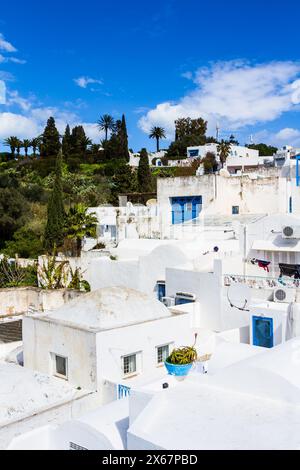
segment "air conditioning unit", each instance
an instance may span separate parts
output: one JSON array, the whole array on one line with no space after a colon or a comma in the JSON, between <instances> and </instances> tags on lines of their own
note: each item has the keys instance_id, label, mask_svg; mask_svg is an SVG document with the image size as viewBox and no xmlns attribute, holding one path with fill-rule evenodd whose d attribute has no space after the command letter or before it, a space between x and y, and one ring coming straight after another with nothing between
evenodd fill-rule
<instances>
[{"instance_id":1,"label":"air conditioning unit","mask_svg":"<svg viewBox=\"0 0 300 470\"><path fill-rule=\"evenodd\" d=\"M171 297L164 297L162 298L162 302L166 307L170 307L175 306L175 298Z\"/></svg>"},{"instance_id":2,"label":"air conditioning unit","mask_svg":"<svg viewBox=\"0 0 300 470\"><path fill-rule=\"evenodd\" d=\"M295 301L296 293L295 289L289 289L281 287L279 287L275 289L273 293L273 298L274 302L283 303L291 303Z\"/></svg>"},{"instance_id":3,"label":"air conditioning unit","mask_svg":"<svg viewBox=\"0 0 300 470\"><path fill-rule=\"evenodd\" d=\"M295 226L289 225L291 226L284 226L282 230L282 237L285 239L299 239L300 237L300 226Z\"/></svg>"}]
</instances>

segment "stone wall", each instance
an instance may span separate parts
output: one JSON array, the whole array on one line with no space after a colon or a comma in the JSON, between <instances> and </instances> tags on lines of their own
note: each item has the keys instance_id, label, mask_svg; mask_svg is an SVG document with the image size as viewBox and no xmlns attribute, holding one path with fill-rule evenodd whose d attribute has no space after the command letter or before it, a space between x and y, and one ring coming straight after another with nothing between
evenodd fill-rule
<instances>
[{"instance_id":1,"label":"stone wall","mask_svg":"<svg viewBox=\"0 0 300 470\"><path fill-rule=\"evenodd\" d=\"M10 288L0 289L0 319L3 319L22 315L27 313L29 309L47 312L58 308L73 299L82 294L83 293L73 290L47 290L30 287L26 287L22 288Z\"/></svg>"}]
</instances>

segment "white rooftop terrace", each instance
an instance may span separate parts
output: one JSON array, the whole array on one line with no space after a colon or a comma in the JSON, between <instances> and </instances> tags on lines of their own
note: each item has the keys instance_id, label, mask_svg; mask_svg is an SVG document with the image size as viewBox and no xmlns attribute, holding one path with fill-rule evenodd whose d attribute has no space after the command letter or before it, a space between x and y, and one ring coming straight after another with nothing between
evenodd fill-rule
<instances>
[{"instance_id":1,"label":"white rooftop terrace","mask_svg":"<svg viewBox=\"0 0 300 470\"><path fill-rule=\"evenodd\" d=\"M81 396L87 392L77 391L66 382L13 364L4 363L0 363L0 428L12 422L20 420L37 413L40 411L71 400Z\"/></svg>"},{"instance_id":2,"label":"white rooftop terrace","mask_svg":"<svg viewBox=\"0 0 300 470\"><path fill-rule=\"evenodd\" d=\"M215 373L197 377L192 374L186 380L164 390L159 384L155 394L155 384L149 392L153 396L144 402L144 408L131 423L128 436L128 449L153 449L227 450L262 449L300 449L300 360L300 343L297 338L271 350L247 347L257 351L230 365L222 367ZM134 392L131 398L133 407L135 399L139 400L139 393L144 394L144 390ZM227 344L222 353L237 357L239 347L235 352L227 350Z\"/></svg>"},{"instance_id":3,"label":"white rooftop terrace","mask_svg":"<svg viewBox=\"0 0 300 470\"><path fill-rule=\"evenodd\" d=\"M111 287L109 288L104 288L93 291L69 302L62 307L47 315L39 315L39 319L50 322L72 325L75 327L89 330L100 331L113 329L163 318L167 318L172 316L171 312L159 301L141 292L124 287Z\"/></svg>"}]
</instances>

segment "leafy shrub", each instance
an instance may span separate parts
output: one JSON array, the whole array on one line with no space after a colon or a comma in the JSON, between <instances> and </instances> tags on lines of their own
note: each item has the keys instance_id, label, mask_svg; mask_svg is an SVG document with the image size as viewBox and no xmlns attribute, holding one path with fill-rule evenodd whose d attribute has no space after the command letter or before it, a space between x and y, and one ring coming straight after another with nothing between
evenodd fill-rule
<instances>
[{"instance_id":1,"label":"leafy shrub","mask_svg":"<svg viewBox=\"0 0 300 470\"><path fill-rule=\"evenodd\" d=\"M38 285L37 280L37 267L36 263L32 265L27 267L23 267L19 264L18 260L10 260L6 257L3 257L0 261L0 288L23 287L28 286L32 286L36 287Z\"/></svg>"}]
</instances>

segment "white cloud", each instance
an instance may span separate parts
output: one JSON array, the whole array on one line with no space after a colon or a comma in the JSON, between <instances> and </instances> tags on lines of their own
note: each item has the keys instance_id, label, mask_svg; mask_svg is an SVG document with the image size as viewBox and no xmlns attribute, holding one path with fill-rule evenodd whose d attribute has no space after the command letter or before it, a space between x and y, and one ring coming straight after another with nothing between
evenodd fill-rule
<instances>
[{"instance_id":1,"label":"white cloud","mask_svg":"<svg viewBox=\"0 0 300 470\"><path fill-rule=\"evenodd\" d=\"M82 76L83 77L80 77L72 80L80 87L83 88L87 88L89 84L98 84L102 85L104 83L100 80L91 78Z\"/></svg>"},{"instance_id":2,"label":"white cloud","mask_svg":"<svg viewBox=\"0 0 300 470\"><path fill-rule=\"evenodd\" d=\"M0 114L0 138L3 139L9 136L15 135L21 138L32 138L38 135L40 131L38 124L32 118L23 116L23 115L6 112Z\"/></svg>"},{"instance_id":3,"label":"white cloud","mask_svg":"<svg viewBox=\"0 0 300 470\"><path fill-rule=\"evenodd\" d=\"M141 118L138 126L147 134L153 125L163 126L167 131L169 137L173 136L175 119L188 116L195 118L200 116L209 121L209 133L213 130L218 121L223 128L238 129L248 125L253 125L264 122L272 121L278 118L285 112L298 108L300 101L300 62L274 62L263 64L252 65L244 61L232 61L212 64L211 66L198 69L194 76L195 88L177 101L160 103Z\"/></svg>"},{"instance_id":4,"label":"white cloud","mask_svg":"<svg viewBox=\"0 0 300 470\"><path fill-rule=\"evenodd\" d=\"M270 132L266 129L256 133L253 137L255 143L259 143L263 142L267 144L276 146L280 148L285 145L289 145L293 146L298 147L300 146L300 129L290 128L284 128L277 132Z\"/></svg>"},{"instance_id":5,"label":"white cloud","mask_svg":"<svg viewBox=\"0 0 300 470\"><path fill-rule=\"evenodd\" d=\"M15 135L21 138L31 138L42 133L48 118L52 115L55 119L57 128L61 134L63 134L68 123L71 128L75 126L82 125L86 132L87 136L95 142L99 142L104 136L104 134L99 132L96 123L83 122L76 113L71 112L54 107L33 107L31 101L23 98L16 92L9 92L9 96L6 104L10 105L15 104L19 106L22 112L26 112L26 116L20 113L6 112L0 113L0 139L2 140L8 136Z\"/></svg>"},{"instance_id":6,"label":"white cloud","mask_svg":"<svg viewBox=\"0 0 300 470\"><path fill-rule=\"evenodd\" d=\"M286 128L284 129L283 129L276 134L275 135L276 140L281 141L283 141L287 143L295 140L300 138L300 130L295 129L291 128Z\"/></svg>"},{"instance_id":7,"label":"white cloud","mask_svg":"<svg viewBox=\"0 0 300 470\"><path fill-rule=\"evenodd\" d=\"M16 52L17 50L11 43L5 40L3 35L4 34L0 33L0 50L7 52Z\"/></svg>"},{"instance_id":8,"label":"white cloud","mask_svg":"<svg viewBox=\"0 0 300 470\"><path fill-rule=\"evenodd\" d=\"M14 57L6 57L1 54L0 55L0 63L6 63L10 62L18 64L26 64L26 60L19 59Z\"/></svg>"},{"instance_id":9,"label":"white cloud","mask_svg":"<svg viewBox=\"0 0 300 470\"><path fill-rule=\"evenodd\" d=\"M6 104L6 86L4 81L0 80L0 104Z\"/></svg>"},{"instance_id":10,"label":"white cloud","mask_svg":"<svg viewBox=\"0 0 300 470\"><path fill-rule=\"evenodd\" d=\"M34 98L30 99L24 98L19 95L18 91L8 91L7 94L7 99L6 104L9 106L16 105L20 107L23 111L28 111L32 106L32 102Z\"/></svg>"}]
</instances>

